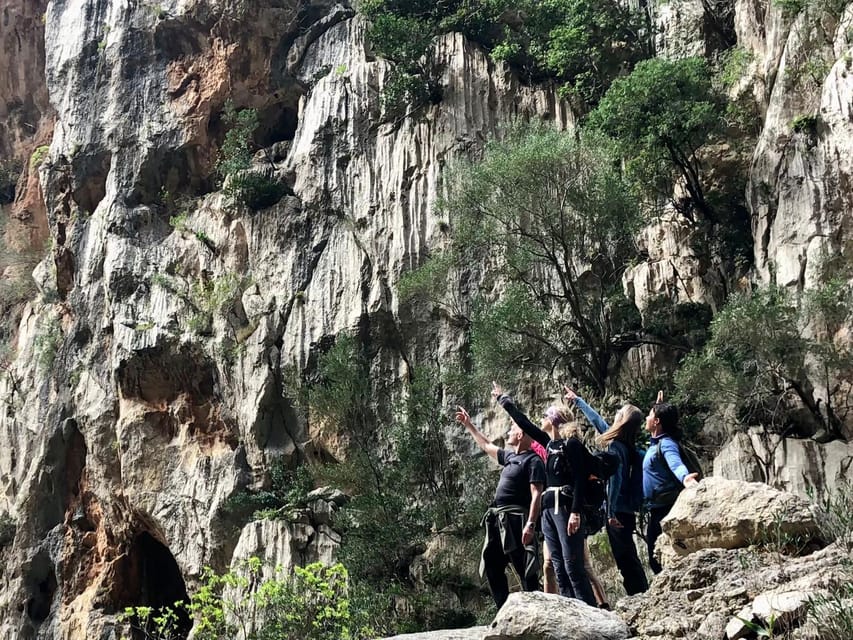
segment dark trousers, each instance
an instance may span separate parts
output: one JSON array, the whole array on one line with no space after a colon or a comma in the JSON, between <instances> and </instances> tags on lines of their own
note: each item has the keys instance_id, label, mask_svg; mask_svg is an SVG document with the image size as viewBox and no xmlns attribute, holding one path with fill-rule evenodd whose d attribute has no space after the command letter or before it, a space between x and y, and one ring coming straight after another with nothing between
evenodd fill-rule
<instances>
[{"instance_id":1,"label":"dark trousers","mask_svg":"<svg viewBox=\"0 0 853 640\"><path fill-rule=\"evenodd\" d=\"M555 514L553 507L544 508L541 516L543 533L550 552L560 594L566 597L572 597L583 601L592 606L597 606L586 571L584 561L584 546L585 536L582 525L577 533L569 536L567 529L569 514L567 507L562 505Z\"/></svg>"},{"instance_id":2,"label":"dark trousers","mask_svg":"<svg viewBox=\"0 0 853 640\"><path fill-rule=\"evenodd\" d=\"M648 510L649 520L646 535L646 540L648 551L649 563L652 570L656 575L662 571L662 567L656 559L654 554L656 542L658 538L662 533L661 524L662 519L667 516L673 505L658 507L653 507Z\"/></svg>"},{"instance_id":3,"label":"dark trousers","mask_svg":"<svg viewBox=\"0 0 853 640\"><path fill-rule=\"evenodd\" d=\"M636 517L634 513L621 512L614 515L623 526L619 528L612 527L608 524L606 529L614 560L623 578L623 584L627 594L632 595L646 591L648 587L648 582L634 542L633 532L636 524Z\"/></svg>"},{"instance_id":4,"label":"dark trousers","mask_svg":"<svg viewBox=\"0 0 853 640\"><path fill-rule=\"evenodd\" d=\"M491 592L498 609L504 604L509 594L508 580L505 571L507 565L511 563L519 577L523 591L530 591L539 590L539 582L538 569L529 570L527 566L527 554L524 546L520 544L522 537L522 527L527 518L513 517L508 518L508 526L512 527L515 540L520 542L514 549L507 552L503 550L500 533L497 525L492 519L487 526L491 528L489 535L489 543L483 551L484 572ZM537 545L537 540L535 535L531 544ZM536 558L537 554L532 555Z\"/></svg>"}]
</instances>

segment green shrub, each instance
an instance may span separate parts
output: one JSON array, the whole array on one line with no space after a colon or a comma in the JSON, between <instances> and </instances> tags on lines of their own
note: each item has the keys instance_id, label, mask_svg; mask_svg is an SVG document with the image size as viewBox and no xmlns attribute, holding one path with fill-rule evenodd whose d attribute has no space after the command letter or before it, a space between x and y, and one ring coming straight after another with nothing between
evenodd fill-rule
<instances>
[{"instance_id":1,"label":"green shrub","mask_svg":"<svg viewBox=\"0 0 853 640\"><path fill-rule=\"evenodd\" d=\"M848 640L853 637L853 591L853 579L831 590L813 595L808 600L806 632L802 637L815 640Z\"/></svg>"},{"instance_id":2,"label":"green shrub","mask_svg":"<svg viewBox=\"0 0 853 640\"><path fill-rule=\"evenodd\" d=\"M810 114L808 115L801 115L794 118L791 122L791 129L796 133L814 133L816 129L818 118L815 114Z\"/></svg>"},{"instance_id":3,"label":"green shrub","mask_svg":"<svg viewBox=\"0 0 853 640\"><path fill-rule=\"evenodd\" d=\"M31 155L29 164L31 172L37 171L47 156L50 150L49 145L43 145L36 148Z\"/></svg>"},{"instance_id":4,"label":"green shrub","mask_svg":"<svg viewBox=\"0 0 853 640\"><path fill-rule=\"evenodd\" d=\"M122 619L149 640L170 640L186 636L185 621L188 616L194 623L194 637L200 640L231 640L239 635L247 640L280 640L284 638L299 638L303 640L365 640L376 635L365 613L352 608L349 596L348 572L342 564L327 566L320 563L294 568L292 575L286 575L281 568L264 567L258 558L252 558L237 570L220 575L207 568L203 574L200 587L186 603L179 602L170 607L156 608L145 606L127 607Z\"/></svg>"},{"instance_id":5,"label":"green shrub","mask_svg":"<svg viewBox=\"0 0 853 640\"><path fill-rule=\"evenodd\" d=\"M219 151L217 169L221 177L226 180L223 192L234 202L248 206L253 211L272 205L280 199L287 189L283 185L251 170L252 154L254 147L253 137L259 123L257 110L253 109L243 109L238 111L230 100L226 105L223 121L230 127Z\"/></svg>"},{"instance_id":6,"label":"green shrub","mask_svg":"<svg viewBox=\"0 0 853 640\"><path fill-rule=\"evenodd\" d=\"M699 152L720 129L722 100L712 85L712 75L706 61L700 58L686 58L678 60L655 59L641 61L629 76L615 80L595 110L589 116L587 126L600 131L614 140L622 154L628 159L627 168L638 190L654 201L671 198L676 177L682 178L694 206L708 219L714 219L706 198L706 186L702 175ZM690 217L690 209L680 205L683 213Z\"/></svg>"},{"instance_id":7,"label":"green shrub","mask_svg":"<svg viewBox=\"0 0 853 640\"><path fill-rule=\"evenodd\" d=\"M518 127L488 144L480 161L453 165L444 172L448 193L439 206L451 221L449 247L403 279L403 292L409 300L420 298L435 302L463 326L471 326L471 350L475 371L503 379L510 383L527 370L551 376L556 368L567 371L602 393L619 334L638 320L621 292L621 277L629 256L635 254L634 235L642 223L642 215L606 139L590 134L581 136L544 127ZM459 302L447 295L449 278L483 270L482 294L472 290L467 299ZM494 294L499 282L502 290L499 297Z\"/></svg>"}]
</instances>

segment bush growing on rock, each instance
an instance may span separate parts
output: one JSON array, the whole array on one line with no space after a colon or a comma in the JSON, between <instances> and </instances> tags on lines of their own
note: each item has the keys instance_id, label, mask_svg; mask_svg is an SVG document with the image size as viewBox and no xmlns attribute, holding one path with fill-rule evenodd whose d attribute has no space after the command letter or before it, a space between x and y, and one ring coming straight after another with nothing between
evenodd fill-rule
<instances>
[{"instance_id":1,"label":"bush growing on rock","mask_svg":"<svg viewBox=\"0 0 853 640\"><path fill-rule=\"evenodd\" d=\"M628 159L627 168L640 190L655 201L671 198L676 177L682 180L694 207L708 220L714 217L706 198L706 188L700 160L700 150L720 128L722 100L713 87L711 70L702 58L671 60L656 58L640 62L629 76L615 80L595 110L589 116L588 125L614 139L620 150ZM691 207L675 202L677 206L688 218L692 218Z\"/></svg>"},{"instance_id":2,"label":"bush growing on rock","mask_svg":"<svg viewBox=\"0 0 853 640\"><path fill-rule=\"evenodd\" d=\"M244 565L220 575L206 568L199 588L187 602L179 602L169 607L157 608L146 606L127 607L122 618L130 627L143 633L146 640L170 640L186 636L191 620L196 640L231 640L238 637L248 640L280 640L286 638L298 638L304 640L359 640L375 637L376 633L367 617L367 612L353 607L346 568L340 563L331 566L315 563L302 567L295 567L292 574L285 574L281 568L264 567L258 558L252 558Z\"/></svg>"},{"instance_id":3,"label":"bush growing on rock","mask_svg":"<svg viewBox=\"0 0 853 640\"><path fill-rule=\"evenodd\" d=\"M431 67L433 39L438 35L456 31L484 47L493 59L506 62L527 81L555 80L563 85L563 95L574 98L578 107L596 103L613 79L633 67L636 62L651 55L650 32L645 14L617 1L561 0L511 2L507 0L492 0L481 2L463 2L459 0L437 3L420 0L370 0L361 4L360 11L372 21L367 34L377 53L396 64L386 89L386 110L399 115L402 107L414 108L439 95L437 68Z\"/></svg>"},{"instance_id":4,"label":"bush growing on rock","mask_svg":"<svg viewBox=\"0 0 853 640\"><path fill-rule=\"evenodd\" d=\"M853 352L847 342L834 339L853 310L853 288L844 277L835 277L799 296L777 286L734 295L711 323L711 338L703 350L688 357L676 374L676 383L682 396L715 406L731 404L737 408L738 422L747 425L760 425L775 433L801 432L826 431L830 436L839 434L847 406L835 406L832 399L833 380L843 379L853 369ZM825 399L820 400L814 395L817 384L831 391ZM798 418L794 410L798 404L806 408L808 419Z\"/></svg>"},{"instance_id":5,"label":"bush growing on rock","mask_svg":"<svg viewBox=\"0 0 853 640\"><path fill-rule=\"evenodd\" d=\"M515 381L521 371L534 371L550 376L559 369L602 394L614 355L628 346L622 343L625 330L639 321L639 315L624 312L630 304L622 295L621 278L629 255L635 251L634 236L643 219L605 139L591 136L578 139L574 134L543 127L519 127L508 132L505 138L488 143L481 162L460 164L446 172L447 196L439 206L450 217L449 246L402 280L401 287L411 302L424 300L464 318L471 330L475 370L485 375ZM472 309L467 301L447 302L450 279L472 272L481 272L482 284Z\"/></svg>"}]
</instances>

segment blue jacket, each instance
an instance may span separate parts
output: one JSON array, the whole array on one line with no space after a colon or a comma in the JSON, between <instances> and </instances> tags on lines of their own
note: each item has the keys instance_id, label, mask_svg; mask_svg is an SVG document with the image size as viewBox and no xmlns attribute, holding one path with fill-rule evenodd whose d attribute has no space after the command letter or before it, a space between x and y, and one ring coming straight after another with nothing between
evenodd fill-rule
<instances>
[{"instance_id":1,"label":"blue jacket","mask_svg":"<svg viewBox=\"0 0 853 640\"><path fill-rule=\"evenodd\" d=\"M643 482L644 496L650 508L672 505L672 500L659 501L659 496L667 493L672 494L682 490L684 478L690 474L680 455L678 444L671 436L665 434L660 436L651 438L650 446L645 456L643 464Z\"/></svg>"},{"instance_id":2,"label":"blue jacket","mask_svg":"<svg viewBox=\"0 0 853 640\"><path fill-rule=\"evenodd\" d=\"M608 481L607 499L608 509L608 517L612 517L618 513L631 513L635 510L631 506L630 487L630 450L623 442L613 441L609 445L607 451L616 455L619 460L618 469ZM609 427L606 421L579 396L575 401L576 405L599 433L603 434Z\"/></svg>"}]
</instances>

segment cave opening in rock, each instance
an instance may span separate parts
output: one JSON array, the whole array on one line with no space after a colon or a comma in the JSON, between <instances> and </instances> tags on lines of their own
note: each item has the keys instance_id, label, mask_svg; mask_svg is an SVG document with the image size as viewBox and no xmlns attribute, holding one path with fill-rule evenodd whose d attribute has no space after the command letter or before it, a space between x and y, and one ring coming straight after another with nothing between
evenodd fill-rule
<instances>
[{"instance_id":1,"label":"cave opening in rock","mask_svg":"<svg viewBox=\"0 0 853 640\"><path fill-rule=\"evenodd\" d=\"M39 625L46 620L50 613L53 598L57 588L57 581L53 564L48 555L42 552L32 558L25 582L28 595L26 607L27 615L34 624Z\"/></svg>"},{"instance_id":2,"label":"cave opening in rock","mask_svg":"<svg viewBox=\"0 0 853 640\"><path fill-rule=\"evenodd\" d=\"M71 197L81 210L90 215L95 211L98 205L106 195L106 181L112 165L112 154L108 152L100 152L98 153L78 153L73 159L74 183L75 187Z\"/></svg>"},{"instance_id":3,"label":"cave opening in rock","mask_svg":"<svg viewBox=\"0 0 853 640\"><path fill-rule=\"evenodd\" d=\"M295 135L298 123L298 114L296 105L292 106L284 103L278 103L258 111L258 127L254 136L254 140L260 148L265 148L279 142L292 141Z\"/></svg>"},{"instance_id":4,"label":"cave opening in rock","mask_svg":"<svg viewBox=\"0 0 853 640\"><path fill-rule=\"evenodd\" d=\"M177 616L174 632L170 637L185 639L191 629L192 621L188 612L181 607L175 607L175 603L188 601L186 586L177 563L168 548L148 532L143 531L135 537L128 553L128 575L124 576L128 581L125 590L127 600L121 604L125 606L144 606L159 610L171 608Z\"/></svg>"}]
</instances>

